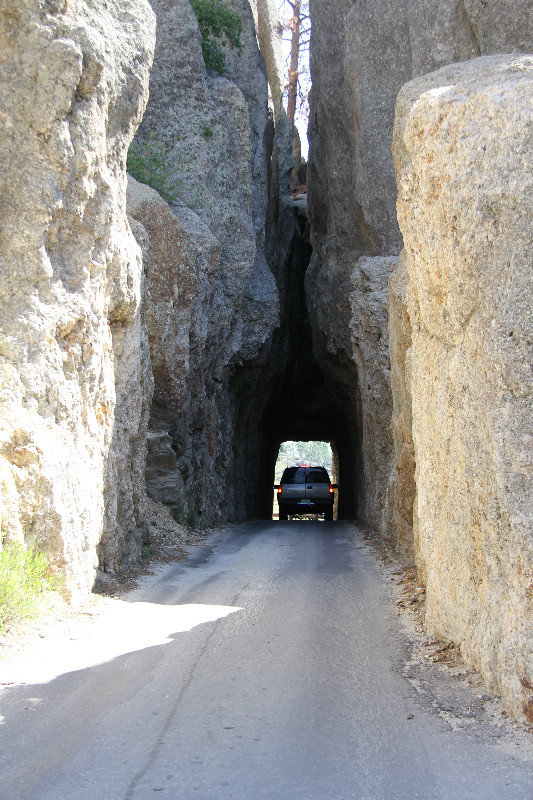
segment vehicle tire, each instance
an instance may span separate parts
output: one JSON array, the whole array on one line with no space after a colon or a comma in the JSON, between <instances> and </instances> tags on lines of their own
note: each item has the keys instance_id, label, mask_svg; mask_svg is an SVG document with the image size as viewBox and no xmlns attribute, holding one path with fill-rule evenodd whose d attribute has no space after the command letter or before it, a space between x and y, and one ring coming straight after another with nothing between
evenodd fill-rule
<instances>
[{"instance_id":1,"label":"vehicle tire","mask_svg":"<svg viewBox=\"0 0 533 800\"><path fill-rule=\"evenodd\" d=\"M329 510L327 510L324 514L324 520L327 521L333 521L333 509Z\"/></svg>"},{"instance_id":2,"label":"vehicle tire","mask_svg":"<svg viewBox=\"0 0 533 800\"><path fill-rule=\"evenodd\" d=\"M286 512L282 512L280 509L279 514L279 521L287 521L288 519L288 515Z\"/></svg>"}]
</instances>

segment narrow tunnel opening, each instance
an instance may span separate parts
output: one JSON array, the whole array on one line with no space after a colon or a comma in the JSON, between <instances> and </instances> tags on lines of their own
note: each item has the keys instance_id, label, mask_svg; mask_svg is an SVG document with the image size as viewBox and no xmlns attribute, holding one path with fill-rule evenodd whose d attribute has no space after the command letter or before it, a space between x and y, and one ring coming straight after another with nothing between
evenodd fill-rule
<instances>
[{"instance_id":1,"label":"narrow tunnel opening","mask_svg":"<svg viewBox=\"0 0 533 800\"><path fill-rule=\"evenodd\" d=\"M296 204L285 211L295 222L287 263L280 268L277 278L281 305L281 324L272 341L267 363L244 366L235 371L232 382L235 416L234 467L227 491L233 494L237 518L252 517L271 519L274 510L273 495L277 460L282 442L330 442L332 456L332 472L338 487L336 517L356 519L361 505L363 487L361 449L361 413L358 376L354 374L353 363L342 352L324 355L325 349L313 329L306 290L306 275L313 253L306 210Z\"/></svg>"},{"instance_id":2,"label":"narrow tunnel opening","mask_svg":"<svg viewBox=\"0 0 533 800\"><path fill-rule=\"evenodd\" d=\"M198 515L203 524L257 517L272 519L276 461L281 443L288 441L331 442L335 481L338 485L338 517L357 519L359 510L364 509L361 418L359 379L348 333L337 350L320 314L315 298L334 296L330 286L320 286L317 251L314 255L307 209L307 166L286 118L272 114L263 130L261 142L254 142L252 194L229 194L227 210L224 199L227 184L214 179L223 159L211 162L213 190L220 199L197 217L210 224L221 249L199 229L193 209L192 218L182 205L171 226L173 240L162 237L164 244L150 268L147 298L161 296L161 307L147 303L149 339L155 388L151 412L146 477L150 496L171 506L176 514ZM229 221L244 197L252 200L248 211L256 234L253 254L250 226L242 243L239 225L232 231ZM152 95L143 129L148 136L166 111L166 94ZM154 242L161 237L160 221L139 208L138 213ZM313 211L315 236L328 221L327 208ZM307 74L308 54L299 50L303 65L298 74ZM299 30L308 39L310 18L305 10L306 24ZM286 4L287 20L293 19L291 2ZM335 307L333 316L340 317L342 309Z\"/></svg>"},{"instance_id":3,"label":"narrow tunnel opening","mask_svg":"<svg viewBox=\"0 0 533 800\"><path fill-rule=\"evenodd\" d=\"M338 485L338 518L357 519L365 507L362 452L362 423L360 381L365 379L363 362L355 357L347 322L342 336L331 330L349 310L351 285L335 294L331 283L343 276L331 270L328 285L321 285L320 252L313 253L307 207L307 169L297 147L293 148L294 164L288 159L290 130L272 117L264 132L257 156L265 159L265 205L258 204L255 262L248 276L225 268L223 254L217 254L202 281L197 280L208 251L196 249L196 222L189 231L189 213L178 219L179 227L173 246L183 262L183 288L170 298L165 313L150 309L152 366L155 384L148 441L147 483L151 497L172 506L176 513L198 514L205 524L256 517L272 519L276 462L281 444L288 441L330 442L332 451L332 478ZM150 271L150 279L163 298L167 289L168 272L165 253L159 268ZM328 223L327 209L315 204L313 215L314 236ZM330 320L317 299L335 297ZM276 328L276 290L279 301L279 323Z\"/></svg>"},{"instance_id":4,"label":"narrow tunnel opening","mask_svg":"<svg viewBox=\"0 0 533 800\"><path fill-rule=\"evenodd\" d=\"M281 443L278 453L275 466L275 487L279 486L283 474L286 469L296 466L323 467L327 472L332 484L337 484L337 475L333 473L333 450L330 442L320 441L287 441ZM278 518L279 514L277 491L274 492L273 518ZM337 500L337 493L335 493L335 503Z\"/></svg>"}]
</instances>

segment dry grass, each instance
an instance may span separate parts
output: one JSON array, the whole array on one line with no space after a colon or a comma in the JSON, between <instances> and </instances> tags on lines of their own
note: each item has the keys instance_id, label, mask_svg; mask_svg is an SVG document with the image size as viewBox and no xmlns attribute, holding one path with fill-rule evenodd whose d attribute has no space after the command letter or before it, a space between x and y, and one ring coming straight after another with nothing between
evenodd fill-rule
<instances>
[{"instance_id":1,"label":"dry grass","mask_svg":"<svg viewBox=\"0 0 533 800\"><path fill-rule=\"evenodd\" d=\"M0 636L24 621L32 618L38 613L41 600L46 592L57 587L58 583L57 577L51 573L49 562L45 554L38 550L34 543L27 546L17 543L7 543L0 552Z\"/></svg>"}]
</instances>

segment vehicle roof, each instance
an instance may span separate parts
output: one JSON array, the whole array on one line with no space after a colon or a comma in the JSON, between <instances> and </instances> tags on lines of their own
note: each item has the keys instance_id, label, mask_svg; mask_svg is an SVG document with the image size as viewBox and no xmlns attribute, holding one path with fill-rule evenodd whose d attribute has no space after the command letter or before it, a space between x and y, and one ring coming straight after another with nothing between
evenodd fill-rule
<instances>
[{"instance_id":1,"label":"vehicle roof","mask_svg":"<svg viewBox=\"0 0 533 800\"><path fill-rule=\"evenodd\" d=\"M329 472L325 467L321 466L310 466L292 465L294 466L287 467L283 470L282 477L288 473L295 473L300 470L304 470L307 474L313 471L320 471L324 473L329 478Z\"/></svg>"},{"instance_id":2,"label":"vehicle roof","mask_svg":"<svg viewBox=\"0 0 533 800\"><path fill-rule=\"evenodd\" d=\"M326 471L328 470L323 466L321 465L312 466L310 465L304 465L298 464L300 465L292 465L284 469L298 469L302 468L311 469L322 469Z\"/></svg>"}]
</instances>

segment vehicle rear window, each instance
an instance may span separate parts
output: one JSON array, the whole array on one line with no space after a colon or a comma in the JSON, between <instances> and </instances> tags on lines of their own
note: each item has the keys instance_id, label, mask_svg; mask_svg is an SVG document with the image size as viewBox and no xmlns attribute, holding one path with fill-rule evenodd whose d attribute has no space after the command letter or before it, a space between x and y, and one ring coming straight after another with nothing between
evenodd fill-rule
<instances>
[{"instance_id":1,"label":"vehicle rear window","mask_svg":"<svg viewBox=\"0 0 533 800\"><path fill-rule=\"evenodd\" d=\"M290 467L286 469L283 474L281 482L283 484L304 484L306 481L306 472L305 468Z\"/></svg>"},{"instance_id":2,"label":"vehicle rear window","mask_svg":"<svg viewBox=\"0 0 533 800\"><path fill-rule=\"evenodd\" d=\"M285 468L281 481L282 484L329 483L330 481L327 471L323 468L318 467L314 468L296 467Z\"/></svg>"},{"instance_id":3,"label":"vehicle rear window","mask_svg":"<svg viewBox=\"0 0 533 800\"><path fill-rule=\"evenodd\" d=\"M329 483L329 477L327 472L323 469L308 469L307 482L311 484L316 483Z\"/></svg>"}]
</instances>

